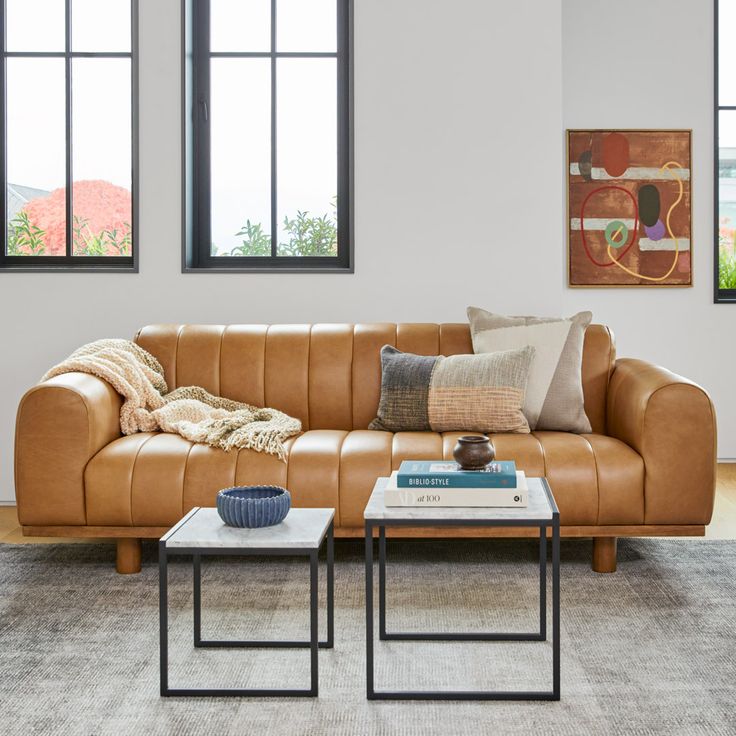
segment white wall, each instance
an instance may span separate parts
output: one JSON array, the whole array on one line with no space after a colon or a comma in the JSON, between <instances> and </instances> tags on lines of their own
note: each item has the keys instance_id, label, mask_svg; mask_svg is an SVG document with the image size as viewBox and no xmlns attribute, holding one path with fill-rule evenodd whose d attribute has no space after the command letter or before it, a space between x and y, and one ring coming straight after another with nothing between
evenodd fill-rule
<instances>
[{"instance_id":1,"label":"white wall","mask_svg":"<svg viewBox=\"0 0 736 736\"><path fill-rule=\"evenodd\" d=\"M352 275L184 275L180 274L179 51L179 0L141 0L140 36L141 70L141 271L140 275L46 274L0 274L0 312L3 316L3 358L0 362L0 502L13 500L12 467L13 421L19 397L51 365L82 343L105 336L131 336L140 325L156 322L462 321L467 303L513 313L565 314L591 307L597 320L608 322L618 334L620 353L654 359L699 381L712 391L721 414L721 455L736 457L727 366L734 348L722 345L731 307L711 305L711 84L710 12L700 0L617 0L529 0L501 3L484 0L355 0L356 273ZM565 285L564 214L564 127L694 127L695 288L686 290L568 290ZM658 79L651 88L642 87L638 70L641 59L653 62ZM604 39L631 39L613 67Z\"/></svg>"}]
</instances>

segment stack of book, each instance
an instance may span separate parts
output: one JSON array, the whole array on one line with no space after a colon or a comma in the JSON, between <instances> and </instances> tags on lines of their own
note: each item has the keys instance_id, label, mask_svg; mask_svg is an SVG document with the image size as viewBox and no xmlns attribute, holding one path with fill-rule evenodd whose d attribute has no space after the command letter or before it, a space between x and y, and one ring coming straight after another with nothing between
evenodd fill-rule
<instances>
[{"instance_id":1,"label":"stack of book","mask_svg":"<svg viewBox=\"0 0 736 736\"><path fill-rule=\"evenodd\" d=\"M528 495L526 479L523 471L517 471L513 461L493 461L482 470L474 471L461 470L457 463L444 461L424 461L404 460L398 471L392 472L385 490L384 502L386 506L473 507L527 507Z\"/></svg>"}]
</instances>

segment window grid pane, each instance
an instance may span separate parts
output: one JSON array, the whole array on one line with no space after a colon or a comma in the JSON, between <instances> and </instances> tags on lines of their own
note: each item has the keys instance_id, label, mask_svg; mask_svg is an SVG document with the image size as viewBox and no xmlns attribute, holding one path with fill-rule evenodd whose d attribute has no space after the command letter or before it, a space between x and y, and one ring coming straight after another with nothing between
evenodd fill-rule
<instances>
[{"instance_id":1,"label":"window grid pane","mask_svg":"<svg viewBox=\"0 0 736 736\"><path fill-rule=\"evenodd\" d=\"M130 0L72 0L72 50L76 52L131 52L131 5Z\"/></svg>"},{"instance_id":2,"label":"window grid pane","mask_svg":"<svg viewBox=\"0 0 736 736\"><path fill-rule=\"evenodd\" d=\"M736 45L733 41L733 30L736 26L736 2L720 0L718 4L718 57L717 62L719 70L718 83L718 104L724 106L731 106L736 105Z\"/></svg>"},{"instance_id":3,"label":"window grid pane","mask_svg":"<svg viewBox=\"0 0 736 736\"><path fill-rule=\"evenodd\" d=\"M241 0L210 0L210 50L217 52L268 52L271 48L271 0L250 0L246 3Z\"/></svg>"},{"instance_id":4,"label":"window grid pane","mask_svg":"<svg viewBox=\"0 0 736 736\"><path fill-rule=\"evenodd\" d=\"M132 251L132 195L131 108L131 84L130 59L83 58L72 61L73 102L72 117L73 124L72 251L74 256L130 256ZM103 110L104 125L99 124Z\"/></svg>"},{"instance_id":5,"label":"window grid pane","mask_svg":"<svg viewBox=\"0 0 736 736\"><path fill-rule=\"evenodd\" d=\"M736 56L730 36L736 23L736 4L731 0L716 0L716 41L717 47L714 62L717 83L715 124L717 145L717 159L714 163L716 196L715 281L715 301L736 301L736 110L721 109L736 106Z\"/></svg>"},{"instance_id":6,"label":"window grid pane","mask_svg":"<svg viewBox=\"0 0 736 736\"><path fill-rule=\"evenodd\" d=\"M337 52L337 0L276 0L277 24L277 41L276 50L280 52Z\"/></svg>"},{"instance_id":7,"label":"window grid pane","mask_svg":"<svg viewBox=\"0 0 736 736\"><path fill-rule=\"evenodd\" d=\"M13 52L63 52L65 48L65 0L6 0L6 50Z\"/></svg>"},{"instance_id":8,"label":"window grid pane","mask_svg":"<svg viewBox=\"0 0 736 736\"><path fill-rule=\"evenodd\" d=\"M270 131L271 127L271 62L267 59L213 59L211 63L211 209L212 215L211 256L271 256L271 205L270 201L271 161Z\"/></svg>"},{"instance_id":9,"label":"window grid pane","mask_svg":"<svg viewBox=\"0 0 736 736\"><path fill-rule=\"evenodd\" d=\"M7 149L6 220L6 256L66 256L66 241L65 62L59 58L11 58L6 63L6 92L7 106L6 141Z\"/></svg>"},{"instance_id":10,"label":"window grid pane","mask_svg":"<svg viewBox=\"0 0 736 736\"><path fill-rule=\"evenodd\" d=\"M332 59L278 59L277 64L277 141L278 163L277 190L278 256L337 256L337 149L337 117L336 62Z\"/></svg>"}]
</instances>

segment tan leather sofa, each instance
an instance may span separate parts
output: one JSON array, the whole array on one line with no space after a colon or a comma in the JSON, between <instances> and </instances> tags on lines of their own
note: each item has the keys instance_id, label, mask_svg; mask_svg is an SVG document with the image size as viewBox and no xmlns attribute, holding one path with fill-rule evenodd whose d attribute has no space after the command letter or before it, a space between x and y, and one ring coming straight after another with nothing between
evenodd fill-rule
<instances>
[{"instance_id":1,"label":"tan leather sofa","mask_svg":"<svg viewBox=\"0 0 736 736\"><path fill-rule=\"evenodd\" d=\"M227 453L168 434L121 435L118 418L121 398L106 382L86 374L66 374L37 385L24 396L18 409L16 443L16 493L20 520L27 535L105 537L118 539L118 571L134 572L140 569L140 539L159 537L193 506L213 506L217 490L235 484L274 483L290 488L295 506L328 506L336 508L337 536L352 537L363 535L363 509L377 476L385 476L403 460L449 457L459 433L384 432L365 429L376 413L380 389L380 348L387 343L418 354L453 354L473 352L467 324L317 324L313 325L149 326L140 331L135 340L162 362L169 386L200 385L214 394L282 410L302 420L304 433L288 442L288 463L249 450ZM594 431L586 436L546 431L491 436L499 459L512 459L530 476L547 476L559 506L563 536L593 537L593 568L611 572L616 566L616 537L646 535L702 535L712 513L715 477L716 420L710 398L699 386L664 369L639 360L615 358L614 338L606 327L592 324L586 332L583 367L585 407ZM504 531L519 536L536 530L466 530L456 534L484 536Z\"/></svg>"}]
</instances>

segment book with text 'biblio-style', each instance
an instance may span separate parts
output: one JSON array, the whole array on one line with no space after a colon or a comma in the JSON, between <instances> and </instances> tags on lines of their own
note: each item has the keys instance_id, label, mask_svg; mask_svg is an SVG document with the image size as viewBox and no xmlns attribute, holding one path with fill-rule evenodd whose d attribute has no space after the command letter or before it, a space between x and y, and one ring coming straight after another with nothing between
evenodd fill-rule
<instances>
[{"instance_id":1,"label":"book with text 'biblio-style'","mask_svg":"<svg viewBox=\"0 0 736 736\"><path fill-rule=\"evenodd\" d=\"M450 461L439 461L405 460L401 464L397 474L397 487L402 488L463 488L467 489L478 488L514 488L516 484L516 468L514 461L495 461L488 464L483 470L475 471L462 470L457 463Z\"/></svg>"}]
</instances>

